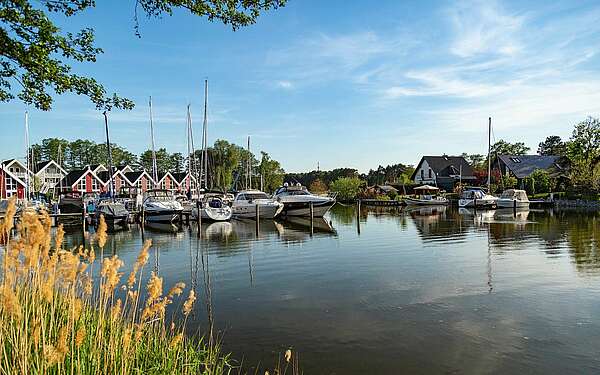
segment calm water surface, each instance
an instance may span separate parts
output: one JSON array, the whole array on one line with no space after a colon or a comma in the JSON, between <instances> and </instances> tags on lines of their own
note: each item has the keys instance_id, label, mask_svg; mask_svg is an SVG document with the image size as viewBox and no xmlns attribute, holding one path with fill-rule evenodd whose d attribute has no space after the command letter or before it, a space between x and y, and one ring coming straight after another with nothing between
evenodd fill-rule
<instances>
[{"instance_id":1,"label":"calm water surface","mask_svg":"<svg viewBox=\"0 0 600 375\"><path fill-rule=\"evenodd\" d=\"M412 210L362 208L358 222L355 208L337 205L323 221L317 221L311 235L310 221L281 222L263 221L257 237L253 220L203 225L201 241L194 226L172 234L149 229L142 233L138 227L112 235L107 246L132 265L144 238L152 238L155 245L150 264L165 278L166 288L179 280L196 288L200 297L190 326L205 331L208 324L206 285L210 285L214 325L223 335L224 347L247 365L259 363L272 364L277 355L291 346L300 356L301 366L307 374L490 373L575 374L600 373L600 215L587 212L522 211L514 217L512 211L478 212L428 208Z\"/></svg>"}]
</instances>

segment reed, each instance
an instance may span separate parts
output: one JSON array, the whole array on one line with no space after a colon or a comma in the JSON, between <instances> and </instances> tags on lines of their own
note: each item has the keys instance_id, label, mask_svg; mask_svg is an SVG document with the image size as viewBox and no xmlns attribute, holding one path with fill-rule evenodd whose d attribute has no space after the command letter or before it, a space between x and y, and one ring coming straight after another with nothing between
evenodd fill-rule
<instances>
[{"instance_id":1,"label":"reed","mask_svg":"<svg viewBox=\"0 0 600 375\"><path fill-rule=\"evenodd\" d=\"M218 340L212 340L212 331L208 340L195 336L189 337L184 334L188 317L192 311L197 297L193 289L186 292L184 283L177 283L164 294L163 279L152 272L147 282L143 284L143 271L149 259L150 240L144 244L130 272L123 281L122 261L116 254L96 261L96 250L92 241L88 248L65 249L63 245L64 232L61 226L52 234L51 220L47 213L24 212L18 225L14 229L15 199L9 202L6 216L0 224L0 246L3 250L0 292L0 374L32 373L55 374L229 374L243 371L232 360L229 354L223 354ZM299 374L297 358L288 350L273 367L273 374ZM166 308L177 299L181 299L181 320L167 325ZM95 239L100 255L107 238L105 220L102 217ZM94 272L94 265L101 267Z\"/></svg>"},{"instance_id":2,"label":"reed","mask_svg":"<svg viewBox=\"0 0 600 375\"><path fill-rule=\"evenodd\" d=\"M193 290L184 295L185 284L179 283L163 294L162 279L153 273L146 285L142 285L142 274L148 259L149 241L144 244L131 273L121 284L123 262L116 256L102 259L98 278L92 278L95 255L93 244L88 248L64 249L62 244L64 233L60 226L52 236L48 214L24 213L16 229L16 234L11 238L15 200L10 203L6 218L0 225L0 239L4 248L0 289L0 374L28 373L69 374L127 374L131 373L226 374L235 369L228 355L221 354L218 344L207 344L201 339L190 338L183 334L188 316L195 301ZM183 314L186 318L178 324L174 323L167 328L165 322L165 309L177 297L185 298ZM106 226L102 223L96 236L96 243L102 248L106 240Z\"/></svg>"}]
</instances>

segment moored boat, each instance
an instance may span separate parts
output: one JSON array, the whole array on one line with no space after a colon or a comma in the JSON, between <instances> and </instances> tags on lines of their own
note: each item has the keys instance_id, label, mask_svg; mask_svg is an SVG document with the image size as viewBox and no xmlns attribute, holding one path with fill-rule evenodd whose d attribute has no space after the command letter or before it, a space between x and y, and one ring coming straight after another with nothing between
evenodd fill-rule
<instances>
[{"instance_id":1,"label":"moored boat","mask_svg":"<svg viewBox=\"0 0 600 375\"><path fill-rule=\"evenodd\" d=\"M240 218L255 218L257 213L255 212L258 206L258 216L263 219L273 219L283 210L284 204L276 200L271 198L265 193L259 190L246 190L238 193L232 203L233 216Z\"/></svg>"},{"instance_id":2,"label":"moored boat","mask_svg":"<svg viewBox=\"0 0 600 375\"><path fill-rule=\"evenodd\" d=\"M96 206L95 214L96 216L96 222L99 222L101 216L103 216L105 221L108 225L113 227L120 226L124 227L128 225L129 213L124 204L117 201L113 201L109 199L101 200Z\"/></svg>"},{"instance_id":3,"label":"moored boat","mask_svg":"<svg viewBox=\"0 0 600 375\"><path fill-rule=\"evenodd\" d=\"M176 223L180 221L181 215L183 211L182 205L176 201L172 193L167 190L153 189L147 191L143 204L144 215L146 222Z\"/></svg>"},{"instance_id":4,"label":"moored boat","mask_svg":"<svg viewBox=\"0 0 600 375\"><path fill-rule=\"evenodd\" d=\"M497 206L504 208L528 208L530 203L530 202L526 193L524 190L512 189L508 189L503 192L501 196L497 201Z\"/></svg>"},{"instance_id":5,"label":"moored boat","mask_svg":"<svg viewBox=\"0 0 600 375\"><path fill-rule=\"evenodd\" d=\"M309 192L305 187L300 184L292 185L286 183L275 191L274 198L275 198L284 205L282 215L289 216L310 216L311 212L310 208L312 204L313 217L323 217L336 202L335 197L315 195Z\"/></svg>"},{"instance_id":6,"label":"moored boat","mask_svg":"<svg viewBox=\"0 0 600 375\"><path fill-rule=\"evenodd\" d=\"M484 208L495 209L497 205L498 198L486 193L484 189L479 187L469 187L464 190L461 194L458 203L459 207L464 208Z\"/></svg>"},{"instance_id":7,"label":"moored boat","mask_svg":"<svg viewBox=\"0 0 600 375\"><path fill-rule=\"evenodd\" d=\"M223 198L220 194L210 193L206 193L198 206L193 206L191 211L193 219L197 219L199 215L203 221L227 221L231 219L232 215L232 208L224 202Z\"/></svg>"},{"instance_id":8,"label":"moored boat","mask_svg":"<svg viewBox=\"0 0 600 375\"><path fill-rule=\"evenodd\" d=\"M413 197L406 197L402 200L408 205L448 205L448 200L444 197L439 195L439 188L432 186L428 185L425 185L414 188L415 194Z\"/></svg>"}]
</instances>

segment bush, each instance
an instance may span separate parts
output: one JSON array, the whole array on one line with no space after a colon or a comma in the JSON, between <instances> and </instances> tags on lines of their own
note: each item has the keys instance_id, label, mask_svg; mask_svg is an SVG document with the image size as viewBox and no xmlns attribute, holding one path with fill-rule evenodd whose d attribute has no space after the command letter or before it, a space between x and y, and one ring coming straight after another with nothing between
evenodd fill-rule
<instances>
[{"instance_id":1,"label":"bush","mask_svg":"<svg viewBox=\"0 0 600 375\"><path fill-rule=\"evenodd\" d=\"M330 188L331 191L336 192L339 200L351 200L356 199L362 185L363 185L363 181L356 177L341 177L331 183Z\"/></svg>"}]
</instances>

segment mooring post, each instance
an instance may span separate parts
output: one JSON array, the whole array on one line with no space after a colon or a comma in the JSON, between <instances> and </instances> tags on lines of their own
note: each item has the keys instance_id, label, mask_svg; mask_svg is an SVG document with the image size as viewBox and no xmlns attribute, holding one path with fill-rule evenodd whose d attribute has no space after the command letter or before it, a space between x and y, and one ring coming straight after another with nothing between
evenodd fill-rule
<instances>
[{"instance_id":1,"label":"mooring post","mask_svg":"<svg viewBox=\"0 0 600 375\"><path fill-rule=\"evenodd\" d=\"M255 207L255 212L256 230L256 234L257 238L259 236L260 224L260 210L258 202Z\"/></svg>"},{"instance_id":2,"label":"mooring post","mask_svg":"<svg viewBox=\"0 0 600 375\"><path fill-rule=\"evenodd\" d=\"M361 200L359 199L357 199L357 206L356 210L357 212L356 216L357 228L357 232L359 236L360 234L360 218Z\"/></svg>"},{"instance_id":3,"label":"mooring post","mask_svg":"<svg viewBox=\"0 0 600 375\"><path fill-rule=\"evenodd\" d=\"M477 199L478 198L474 197L474 209L476 212L477 208Z\"/></svg>"},{"instance_id":4,"label":"mooring post","mask_svg":"<svg viewBox=\"0 0 600 375\"><path fill-rule=\"evenodd\" d=\"M515 200L517 199L513 200L513 214L516 219L517 211L517 200Z\"/></svg>"},{"instance_id":5,"label":"mooring post","mask_svg":"<svg viewBox=\"0 0 600 375\"><path fill-rule=\"evenodd\" d=\"M314 229L314 206L312 201L310 201L309 204L310 216L311 236L313 235Z\"/></svg>"},{"instance_id":6,"label":"mooring post","mask_svg":"<svg viewBox=\"0 0 600 375\"><path fill-rule=\"evenodd\" d=\"M86 207L85 203L84 203L82 215L82 224L83 230L85 233L86 227Z\"/></svg>"}]
</instances>

